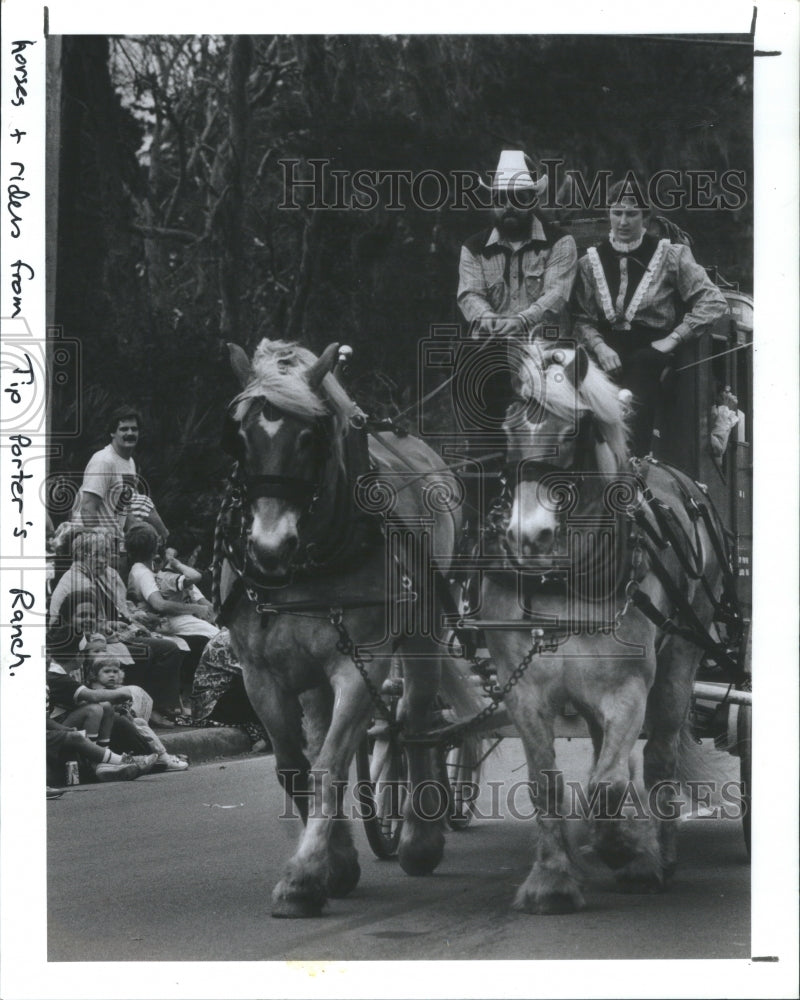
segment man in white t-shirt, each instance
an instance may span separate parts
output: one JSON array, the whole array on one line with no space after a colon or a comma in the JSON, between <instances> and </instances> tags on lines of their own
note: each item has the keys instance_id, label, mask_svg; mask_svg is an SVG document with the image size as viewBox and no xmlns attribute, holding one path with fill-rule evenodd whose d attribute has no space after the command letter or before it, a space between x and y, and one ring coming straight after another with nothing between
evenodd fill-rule
<instances>
[{"instance_id":1,"label":"man in white t-shirt","mask_svg":"<svg viewBox=\"0 0 800 1000\"><path fill-rule=\"evenodd\" d=\"M128 405L114 410L109 419L110 444L92 455L85 470L82 483L73 512L73 520L85 526L102 530L112 537L114 550L117 554L124 552L124 533L131 514L130 504L136 488L137 469L132 456L139 439L141 416L137 410Z\"/></svg>"}]
</instances>

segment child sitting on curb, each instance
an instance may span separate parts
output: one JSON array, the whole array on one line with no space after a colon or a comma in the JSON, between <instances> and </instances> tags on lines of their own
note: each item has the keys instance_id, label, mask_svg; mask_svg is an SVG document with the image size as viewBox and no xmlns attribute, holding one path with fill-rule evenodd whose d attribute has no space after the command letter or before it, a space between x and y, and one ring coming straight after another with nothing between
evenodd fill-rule
<instances>
[{"instance_id":1,"label":"child sitting on curb","mask_svg":"<svg viewBox=\"0 0 800 1000\"><path fill-rule=\"evenodd\" d=\"M48 770L60 768L69 760L82 757L92 766L98 781L132 780L150 771L155 763L156 755L135 758L127 753L115 753L106 746L99 745L97 735L91 740L87 735L87 730L80 730L61 723L49 717L51 709L49 685L46 685L46 757ZM91 721L87 721L87 726L91 726Z\"/></svg>"},{"instance_id":2,"label":"child sitting on curb","mask_svg":"<svg viewBox=\"0 0 800 1000\"><path fill-rule=\"evenodd\" d=\"M144 690L134 685L127 685L126 690L130 691L130 699L115 706L117 713L131 719L139 732L148 742L158 755L153 768L154 772L165 771L185 771L189 766L188 761L178 756L169 754L163 743L148 724L149 711L152 707L152 700ZM118 658L103 652L95 652L88 655L84 668L86 683L91 690L117 691L124 685L124 672Z\"/></svg>"}]
</instances>

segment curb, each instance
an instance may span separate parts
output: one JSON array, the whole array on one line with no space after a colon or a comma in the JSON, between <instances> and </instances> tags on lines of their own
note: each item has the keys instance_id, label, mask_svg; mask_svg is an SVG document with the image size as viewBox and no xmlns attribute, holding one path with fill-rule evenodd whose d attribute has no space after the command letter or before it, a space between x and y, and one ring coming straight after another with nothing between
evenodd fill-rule
<instances>
[{"instance_id":1,"label":"curb","mask_svg":"<svg viewBox=\"0 0 800 1000\"><path fill-rule=\"evenodd\" d=\"M189 759L190 765L222 758L244 755L251 752L251 741L244 731L233 727L190 727L177 730L158 729L157 734L170 754L185 754Z\"/></svg>"}]
</instances>

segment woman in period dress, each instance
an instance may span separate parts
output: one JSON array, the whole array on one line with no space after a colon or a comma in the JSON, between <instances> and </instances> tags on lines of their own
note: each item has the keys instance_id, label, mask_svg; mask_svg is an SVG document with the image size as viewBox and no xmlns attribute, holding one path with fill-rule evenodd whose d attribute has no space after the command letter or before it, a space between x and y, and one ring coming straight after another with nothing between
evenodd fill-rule
<instances>
[{"instance_id":1,"label":"woman in period dress","mask_svg":"<svg viewBox=\"0 0 800 1000\"><path fill-rule=\"evenodd\" d=\"M579 263L573 298L574 334L594 355L601 368L633 393L632 454L642 456L650 452L655 412L663 373L680 344L700 336L728 309L726 300L695 260L689 247L647 233L650 209L638 193L643 189L627 180L613 185L610 191L609 236L596 247L590 248Z\"/></svg>"}]
</instances>

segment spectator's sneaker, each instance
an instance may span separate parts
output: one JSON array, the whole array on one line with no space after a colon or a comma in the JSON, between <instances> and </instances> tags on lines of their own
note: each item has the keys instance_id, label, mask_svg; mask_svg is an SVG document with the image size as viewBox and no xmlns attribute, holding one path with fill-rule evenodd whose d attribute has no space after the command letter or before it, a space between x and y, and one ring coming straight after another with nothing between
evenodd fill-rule
<instances>
[{"instance_id":1,"label":"spectator's sneaker","mask_svg":"<svg viewBox=\"0 0 800 1000\"><path fill-rule=\"evenodd\" d=\"M158 760L158 753L154 753L147 755L134 755L124 754L122 759L126 762L130 761L138 768L140 774L145 774L152 771Z\"/></svg>"},{"instance_id":2,"label":"spectator's sneaker","mask_svg":"<svg viewBox=\"0 0 800 1000\"><path fill-rule=\"evenodd\" d=\"M176 771L185 771L189 766L188 761L177 756L167 753L159 755L153 770L157 772Z\"/></svg>"},{"instance_id":3,"label":"spectator's sneaker","mask_svg":"<svg viewBox=\"0 0 800 1000\"><path fill-rule=\"evenodd\" d=\"M98 780L102 782L124 780L132 780L139 777L142 772L137 764L126 755L123 758L123 762L119 764L107 763L98 764L95 769L95 774Z\"/></svg>"}]
</instances>

